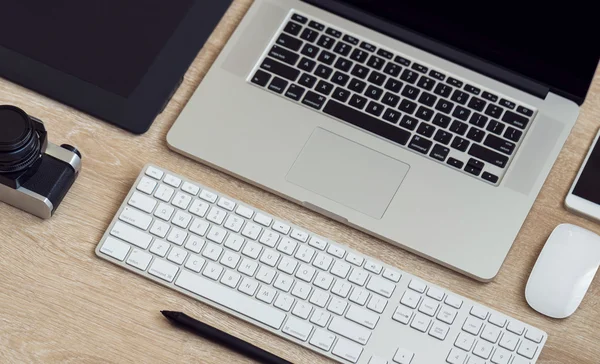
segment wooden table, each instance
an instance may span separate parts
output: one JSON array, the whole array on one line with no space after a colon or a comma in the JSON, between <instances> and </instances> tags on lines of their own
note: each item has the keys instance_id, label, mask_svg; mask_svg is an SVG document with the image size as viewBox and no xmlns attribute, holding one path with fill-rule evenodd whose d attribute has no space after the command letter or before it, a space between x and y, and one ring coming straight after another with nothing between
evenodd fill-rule
<instances>
[{"instance_id":1,"label":"wooden table","mask_svg":"<svg viewBox=\"0 0 600 364\"><path fill-rule=\"evenodd\" d=\"M600 226L568 213L563 206L563 200L597 130L600 119L600 75L596 76L592 89L576 126L547 181L499 275L492 283L482 284L312 212L257 188L178 155L167 148L166 134L252 1L237 0L190 69L181 88L147 134L135 136L7 81L0 80L0 104L14 104L45 121L51 140L57 144L67 143L77 146L83 153L83 171L53 219L44 221L0 203L0 363L44 362L98 363L103 362L169 363L177 362L230 363L250 363L247 359L190 334L174 329L158 312L163 309L182 310L208 323L294 362L311 363L327 362L322 357L200 303L119 268L94 256L94 249L141 169L148 162L156 163L259 208L330 238L547 331L549 340L538 363L598 363L600 359L600 278L595 281L577 313L567 320L549 320L529 308L524 298L525 283L539 253L553 228L560 223L570 222L600 233Z\"/></svg>"}]
</instances>

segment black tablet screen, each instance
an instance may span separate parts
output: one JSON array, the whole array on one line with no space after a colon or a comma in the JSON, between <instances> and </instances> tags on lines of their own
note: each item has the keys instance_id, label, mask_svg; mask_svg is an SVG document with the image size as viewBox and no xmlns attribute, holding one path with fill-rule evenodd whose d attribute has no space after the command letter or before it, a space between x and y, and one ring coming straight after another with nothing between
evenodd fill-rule
<instances>
[{"instance_id":1,"label":"black tablet screen","mask_svg":"<svg viewBox=\"0 0 600 364\"><path fill-rule=\"evenodd\" d=\"M126 98L132 94L160 52L179 25L195 0L178 0L174 1L152 0L0 0L0 45L97 86L105 90Z\"/></svg>"}]
</instances>

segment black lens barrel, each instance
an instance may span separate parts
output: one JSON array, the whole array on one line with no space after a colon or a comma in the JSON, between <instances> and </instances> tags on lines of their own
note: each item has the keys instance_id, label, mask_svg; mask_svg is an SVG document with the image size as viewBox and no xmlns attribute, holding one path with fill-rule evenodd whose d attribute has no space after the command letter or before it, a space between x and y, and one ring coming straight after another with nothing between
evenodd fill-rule
<instances>
[{"instance_id":1,"label":"black lens barrel","mask_svg":"<svg viewBox=\"0 0 600 364\"><path fill-rule=\"evenodd\" d=\"M38 160L41 155L42 141L39 139L46 136L39 135L34 122L23 110L13 106L4 105L0 107L0 173L12 173L21 171L31 167Z\"/></svg>"}]
</instances>

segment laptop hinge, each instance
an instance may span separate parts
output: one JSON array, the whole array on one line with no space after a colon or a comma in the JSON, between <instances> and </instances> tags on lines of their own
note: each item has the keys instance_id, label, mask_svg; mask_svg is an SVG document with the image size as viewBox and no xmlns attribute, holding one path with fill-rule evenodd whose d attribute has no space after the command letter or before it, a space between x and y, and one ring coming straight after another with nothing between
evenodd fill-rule
<instances>
[{"instance_id":1,"label":"laptop hinge","mask_svg":"<svg viewBox=\"0 0 600 364\"><path fill-rule=\"evenodd\" d=\"M300 0L306 3L313 5L389 36L426 51L509 85L544 100L550 91L549 87L541 84L527 77L504 68L490 63L444 44L378 17L373 16L353 7L334 0Z\"/></svg>"}]
</instances>

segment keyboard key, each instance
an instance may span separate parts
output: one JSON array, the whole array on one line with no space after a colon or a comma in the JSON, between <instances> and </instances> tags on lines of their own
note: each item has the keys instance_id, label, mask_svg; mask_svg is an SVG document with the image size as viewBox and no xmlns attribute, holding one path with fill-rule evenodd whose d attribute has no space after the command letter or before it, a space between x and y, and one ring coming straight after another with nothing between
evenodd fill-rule
<instances>
[{"instance_id":1,"label":"keyboard key","mask_svg":"<svg viewBox=\"0 0 600 364\"><path fill-rule=\"evenodd\" d=\"M499 102L500 105L509 109L513 110L516 106L517 105L513 102L505 99L501 99Z\"/></svg>"},{"instance_id":2,"label":"keyboard key","mask_svg":"<svg viewBox=\"0 0 600 364\"><path fill-rule=\"evenodd\" d=\"M486 115L488 115L494 118L499 118L502 114L504 110L504 109L496 105L490 104L489 104L485 111Z\"/></svg>"},{"instance_id":3,"label":"keyboard key","mask_svg":"<svg viewBox=\"0 0 600 364\"><path fill-rule=\"evenodd\" d=\"M520 336L521 335L522 335L525 329L525 326L521 323L515 320L511 320L513 321L510 321L507 327L507 330Z\"/></svg>"},{"instance_id":4,"label":"keyboard key","mask_svg":"<svg viewBox=\"0 0 600 364\"><path fill-rule=\"evenodd\" d=\"M338 42L334 48L333 50L334 52L343 56L348 56L352 48L351 46L346 43L342 42Z\"/></svg>"},{"instance_id":5,"label":"keyboard key","mask_svg":"<svg viewBox=\"0 0 600 364\"><path fill-rule=\"evenodd\" d=\"M307 320L310 315L312 308L308 303L302 302L299 301L295 306L293 310L292 309L292 314L304 320Z\"/></svg>"},{"instance_id":6,"label":"keyboard key","mask_svg":"<svg viewBox=\"0 0 600 364\"><path fill-rule=\"evenodd\" d=\"M168 282L172 282L179 269L176 265L167 262L160 259L155 259L147 272L150 274L164 280Z\"/></svg>"},{"instance_id":7,"label":"keyboard key","mask_svg":"<svg viewBox=\"0 0 600 364\"><path fill-rule=\"evenodd\" d=\"M500 346L508 350L513 351L515 350L519 341L519 337L509 332L505 332L502 336L499 342L499 346Z\"/></svg>"},{"instance_id":8,"label":"keyboard key","mask_svg":"<svg viewBox=\"0 0 600 364\"><path fill-rule=\"evenodd\" d=\"M418 118L425 121L430 121L432 118L434 113L433 110L430 109L423 106L420 106L415 115Z\"/></svg>"},{"instance_id":9,"label":"keyboard key","mask_svg":"<svg viewBox=\"0 0 600 364\"><path fill-rule=\"evenodd\" d=\"M151 166L149 166L146 170L145 175L146 175L155 179L158 180L162 179L164 172L163 172L156 168Z\"/></svg>"},{"instance_id":10,"label":"keyboard key","mask_svg":"<svg viewBox=\"0 0 600 364\"><path fill-rule=\"evenodd\" d=\"M290 49L294 51L298 51L302 45L302 41L296 38L289 35L285 34L282 33L279 37L276 42L277 44L285 47Z\"/></svg>"},{"instance_id":11,"label":"keyboard key","mask_svg":"<svg viewBox=\"0 0 600 364\"><path fill-rule=\"evenodd\" d=\"M432 137L435 131L435 127L432 126L432 125L425 123L421 123L417 129L417 133L424 136L429 138Z\"/></svg>"},{"instance_id":12,"label":"keyboard key","mask_svg":"<svg viewBox=\"0 0 600 364\"><path fill-rule=\"evenodd\" d=\"M368 66L376 70L380 70L382 69L384 64L385 64L385 60L379 57L372 55L367 63Z\"/></svg>"},{"instance_id":13,"label":"keyboard key","mask_svg":"<svg viewBox=\"0 0 600 364\"><path fill-rule=\"evenodd\" d=\"M306 95L302 101L302 103L316 109L321 109L326 100L324 96L317 94L311 91L308 91Z\"/></svg>"},{"instance_id":14,"label":"keyboard key","mask_svg":"<svg viewBox=\"0 0 600 364\"><path fill-rule=\"evenodd\" d=\"M494 353L491 359L493 364L508 364L511 357L511 353L503 349L499 348L498 347Z\"/></svg>"},{"instance_id":15,"label":"keyboard key","mask_svg":"<svg viewBox=\"0 0 600 364\"><path fill-rule=\"evenodd\" d=\"M335 340L336 336L325 330L317 329L312 336L309 342L310 344L323 350L327 352L330 350Z\"/></svg>"},{"instance_id":16,"label":"keyboard key","mask_svg":"<svg viewBox=\"0 0 600 364\"><path fill-rule=\"evenodd\" d=\"M416 88L409 85L406 85L403 90L402 92L402 96L404 96L413 100L416 100L420 92L420 90Z\"/></svg>"},{"instance_id":17,"label":"keyboard key","mask_svg":"<svg viewBox=\"0 0 600 364\"><path fill-rule=\"evenodd\" d=\"M428 69L428 68L424 66L417 63L413 63L413 66L412 64L411 68L418 71L422 73L427 73Z\"/></svg>"},{"instance_id":18,"label":"keyboard key","mask_svg":"<svg viewBox=\"0 0 600 364\"><path fill-rule=\"evenodd\" d=\"M396 285L387 280L377 277L371 277L366 287L369 290L385 297L390 298L393 293Z\"/></svg>"},{"instance_id":19,"label":"keyboard key","mask_svg":"<svg viewBox=\"0 0 600 364\"><path fill-rule=\"evenodd\" d=\"M328 65L332 65L336 57L335 55L327 51L323 50L320 54L317 59L319 61Z\"/></svg>"},{"instance_id":20,"label":"keyboard key","mask_svg":"<svg viewBox=\"0 0 600 364\"><path fill-rule=\"evenodd\" d=\"M463 84L463 82L456 79L452 77L450 77L447 79L447 83L458 88L462 88Z\"/></svg>"},{"instance_id":21,"label":"keyboard key","mask_svg":"<svg viewBox=\"0 0 600 364\"><path fill-rule=\"evenodd\" d=\"M277 77L275 77L272 81L268 88L272 91L273 91L280 94L285 90L288 84L289 83L285 80L281 78Z\"/></svg>"},{"instance_id":22,"label":"keyboard key","mask_svg":"<svg viewBox=\"0 0 600 364\"><path fill-rule=\"evenodd\" d=\"M388 90L394 92L394 93L398 93L400 90L403 84L399 81L391 78L389 78L384 87Z\"/></svg>"},{"instance_id":23,"label":"keyboard key","mask_svg":"<svg viewBox=\"0 0 600 364\"><path fill-rule=\"evenodd\" d=\"M485 135L485 132L477 128L473 127L472 126L467 134L467 138L477 142L481 142L483 139Z\"/></svg>"},{"instance_id":24,"label":"keyboard key","mask_svg":"<svg viewBox=\"0 0 600 364\"><path fill-rule=\"evenodd\" d=\"M467 121L471 113L471 111L467 109L460 106L457 106L454 110L453 114L452 114L454 117L464 121Z\"/></svg>"},{"instance_id":25,"label":"keyboard key","mask_svg":"<svg viewBox=\"0 0 600 364\"><path fill-rule=\"evenodd\" d=\"M377 48L373 45L369 43L363 41L360 45L361 48L366 50L370 52L375 52Z\"/></svg>"},{"instance_id":26,"label":"keyboard key","mask_svg":"<svg viewBox=\"0 0 600 364\"><path fill-rule=\"evenodd\" d=\"M517 108L517 112L529 117L533 116L533 110L527 108L522 106L518 106Z\"/></svg>"},{"instance_id":27,"label":"keyboard key","mask_svg":"<svg viewBox=\"0 0 600 364\"><path fill-rule=\"evenodd\" d=\"M474 86L467 84L464 86L464 90L467 92L471 93L475 95L479 95L481 92L482 91L478 88Z\"/></svg>"},{"instance_id":28,"label":"keyboard key","mask_svg":"<svg viewBox=\"0 0 600 364\"><path fill-rule=\"evenodd\" d=\"M104 242L100 250L101 252L114 258L120 261L123 261L129 252L130 246L123 242L113 238L109 237Z\"/></svg>"},{"instance_id":29,"label":"keyboard key","mask_svg":"<svg viewBox=\"0 0 600 364\"><path fill-rule=\"evenodd\" d=\"M300 78L298 82L301 83L299 84L308 88L312 88L315 84L317 80L317 78L311 75L304 73Z\"/></svg>"},{"instance_id":30,"label":"keyboard key","mask_svg":"<svg viewBox=\"0 0 600 364\"><path fill-rule=\"evenodd\" d=\"M488 92L483 92L482 96L483 98L495 103L498 99L498 96L492 94Z\"/></svg>"},{"instance_id":31,"label":"keyboard key","mask_svg":"<svg viewBox=\"0 0 600 364\"><path fill-rule=\"evenodd\" d=\"M315 88L315 91L327 96L333 91L334 85L328 82L321 80L317 85Z\"/></svg>"},{"instance_id":32,"label":"keyboard key","mask_svg":"<svg viewBox=\"0 0 600 364\"><path fill-rule=\"evenodd\" d=\"M457 120L454 120L449 130L459 135L464 135L468 128L468 125Z\"/></svg>"},{"instance_id":33,"label":"keyboard key","mask_svg":"<svg viewBox=\"0 0 600 364\"><path fill-rule=\"evenodd\" d=\"M154 195L157 198L163 201L168 202L169 202L175 191L173 188L161 184L157 189Z\"/></svg>"},{"instance_id":34,"label":"keyboard key","mask_svg":"<svg viewBox=\"0 0 600 364\"><path fill-rule=\"evenodd\" d=\"M325 35L321 35L317 43L320 46L328 50L332 48L334 43L335 43L335 39L329 36Z\"/></svg>"},{"instance_id":35,"label":"keyboard key","mask_svg":"<svg viewBox=\"0 0 600 364\"><path fill-rule=\"evenodd\" d=\"M467 94L459 90L455 90L451 98L451 100L456 102L462 105L465 105L469 97Z\"/></svg>"},{"instance_id":36,"label":"keyboard key","mask_svg":"<svg viewBox=\"0 0 600 364\"><path fill-rule=\"evenodd\" d=\"M136 209L129 207L125 207L120 216L119 215L119 220L126 222L138 228L143 230L147 230L150 225L152 218Z\"/></svg>"},{"instance_id":37,"label":"keyboard key","mask_svg":"<svg viewBox=\"0 0 600 364\"><path fill-rule=\"evenodd\" d=\"M487 125L489 126L485 129L495 134L500 135L501 135L505 127L504 124L501 123L495 120L493 120Z\"/></svg>"},{"instance_id":38,"label":"keyboard key","mask_svg":"<svg viewBox=\"0 0 600 364\"><path fill-rule=\"evenodd\" d=\"M454 106L454 104L453 103L443 99L440 99L437 104L435 108L437 110L442 112L448 114L450 113Z\"/></svg>"},{"instance_id":39,"label":"keyboard key","mask_svg":"<svg viewBox=\"0 0 600 364\"><path fill-rule=\"evenodd\" d=\"M252 82L260 86L265 87L268 83L271 78L271 75L261 70L258 70L253 77L251 81Z\"/></svg>"},{"instance_id":40,"label":"keyboard key","mask_svg":"<svg viewBox=\"0 0 600 364\"><path fill-rule=\"evenodd\" d=\"M443 305L439 312L437 316L437 319L450 325L452 325L458 313L457 311L447 306Z\"/></svg>"},{"instance_id":41,"label":"keyboard key","mask_svg":"<svg viewBox=\"0 0 600 364\"><path fill-rule=\"evenodd\" d=\"M474 125L480 128L484 128L489 118L481 114L477 113L473 113L470 118L469 123Z\"/></svg>"},{"instance_id":42,"label":"keyboard key","mask_svg":"<svg viewBox=\"0 0 600 364\"><path fill-rule=\"evenodd\" d=\"M524 133L512 127L508 127L505 133L504 132L504 137L514 142L518 142L523 134Z\"/></svg>"},{"instance_id":43,"label":"keyboard key","mask_svg":"<svg viewBox=\"0 0 600 364\"><path fill-rule=\"evenodd\" d=\"M406 325L407 324L408 324L412 316L413 311L402 306L398 306L395 312L392 317L393 319L394 320Z\"/></svg>"},{"instance_id":44,"label":"keyboard key","mask_svg":"<svg viewBox=\"0 0 600 364\"><path fill-rule=\"evenodd\" d=\"M168 260L180 265L182 264L187 256L187 252L186 251L182 249L177 247L173 247L170 252L167 258Z\"/></svg>"},{"instance_id":45,"label":"keyboard key","mask_svg":"<svg viewBox=\"0 0 600 364\"><path fill-rule=\"evenodd\" d=\"M434 140L445 145L447 145L450 143L452 136L452 134L442 130L438 130L434 138Z\"/></svg>"},{"instance_id":46,"label":"keyboard key","mask_svg":"<svg viewBox=\"0 0 600 364\"><path fill-rule=\"evenodd\" d=\"M467 332L476 336L478 336L484 322L479 319L472 316L468 316L463 326L463 330Z\"/></svg>"},{"instance_id":47,"label":"keyboard key","mask_svg":"<svg viewBox=\"0 0 600 364\"><path fill-rule=\"evenodd\" d=\"M357 323L370 329L374 329L376 326L380 316L376 314L369 310L364 309L357 306L351 305L347 312L345 317L350 320Z\"/></svg>"},{"instance_id":48,"label":"keyboard key","mask_svg":"<svg viewBox=\"0 0 600 364\"><path fill-rule=\"evenodd\" d=\"M419 100L419 102L425 105L432 107L435 103L437 99L437 97L433 95L426 92L423 92L420 97Z\"/></svg>"},{"instance_id":49,"label":"keyboard key","mask_svg":"<svg viewBox=\"0 0 600 364\"><path fill-rule=\"evenodd\" d=\"M429 332L429 335L438 339L442 341L445 340L450 328L446 325L436 321L435 320Z\"/></svg>"},{"instance_id":50,"label":"keyboard key","mask_svg":"<svg viewBox=\"0 0 600 364\"><path fill-rule=\"evenodd\" d=\"M410 130L415 130L416 127L418 123L418 120L416 119L405 115L400 123L400 126Z\"/></svg>"},{"instance_id":51,"label":"keyboard key","mask_svg":"<svg viewBox=\"0 0 600 364\"><path fill-rule=\"evenodd\" d=\"M387 105L393 108L397 106L400 100L400 97L393 94L389 92L386 92L386 93L381 101L386 105Z\"/></svg>"},{"instance_id":52,"label":"keyboard key","mask_svg":"<svg viewBox=\"0 0 600 364\"><path fill-rule=\"evenodd\" d=\"M356 363L360 357L363 349L362 349L361 345L353 343L350 341L343 339L339 339L332 350L332 354L348 361L352 363Z\"/></svg>"},{"instance_id":53,"label":"keyboard key","mask_svg":"<svg viewBox=\"0 0 600 364\"><path fill-rule=\"evenodd\" d=\"M353 69L351 73L353 75L362 79L364 79L366 78L368 73L369 73L369 69L365 67L358 64L356 64Z\"/></svg>"},{"instance_id":54,"label":"keyboard key","mask_svg":"<svg viewBox=\"0 0 600 364\"><path fill-rule=\"evenodd\" d=\"M486 148L476 144L473 144L469 152L470 155L501 168L505 168L508 162L508 157L505 156Z\"/></svg>"},{"instance_id":55,"label":"keyboard key","mask_svg":"<svg viewBox=\"0 0 600 364\"><path fill-rule=\"evenodd\" d=\"M187 261L185 265L186 268L198 273L201 271L205 263L205 260L195 255L192 255ZM234 288L237 284L237 280L233 286Z\"/></svg>"},{"instance_id":56,"label":"keyboard key","mask_svg":"<svg viewBox=\"0 0 600 364\"><path fill-rule=\"evenodd\" d=\"M522 116L510 111L506 111L506 112L501 120L509 124L517 127L521 129L525 129L526 128L529 121L529 119L523 116Z\"/></svg>"},{"instance_id":57,"label":"keyboard key","mask_svg":"<svg viewBox=\"0 0 600 364\"><path fill-rule=\"evenodd\" d=\"M402 69L403 68L391 62L388 62L385 67L383 71L385 73L393 77L397 77L400 73Z\"/></svg>"},{"instance_id":58,"label":"keyboard key","mask_svg":"<svg viewBox=\"0 0 600 364\"><path fill-rule=\"evenodd\" d=\"M309 20L305 17L296 13L292 15L292 20L296 21L302 24L306 24L308 21Z\"/></svg>"},{"instance_id":59,"label":"keyboard key","mask_svg":"<svg viewBox=\"0 0 600 364\"><path fill-rule=\"evenodd\" d=\"M421 76L417 85L422 88L429 91L432 90L435 84L435 81L425 76ZM416 64L413 64L413 70L415 65Z\"/></svg>"},{"instance_id":60,"label":"keyboard key","mask_svg":"<svg viewBox=\"0 0 600 364\"><path fill-rule=\"evenodd\" d=\"M423 314L419 313L416 313L410 325L413 328L421 332L426 332L431 322L431 319L427 316Z\"/></svg>"},{"instance_id":61,"label":"keyboard key","mask_svg":"<svg viewBox=\"0 0 600 364\"><path fill-rule=\"evenodd\" d=\"M366 87L366 83L357 79L352 79L352 80L348 86L350 89L351 90L358 93L362 93Z\"/></svg>"},{"instance_id":62,"label":"keyboard key","mask_svg":"<svg viewBox=\"0 0 600 364\"><path fill-rule=\"evenodd\" d=\"M446 76L439 72L434 70L431 70L429 74L432 77L438 80L443 81L445 80Z\"/></svg>"},{"instance_id":63,"label":"keyboard key","mask_svg":"<svg viewBox=\"0 0 600 364\"><path fill-rule=\"evenodd\" d=\"M359 44L359 40L354 37L348 35L344 35L343 39L344 41L354 45L358 45Z\"/></svg>"},{"instance_id":64,"label":"keyboard key","mask_svg":"<svg viewBox=\"0 0 600 364\"><path fill-rule=\"evenodd\" d=\"M284 48L276 45L274 45L269 53L269 56L277 60L281 61L290 65L295 65L298 60L300 56L299 55Z\"/></svg>"},{"instance_id":65,"label":"keyboard key","mask_svg":"<svg viewBox=\"0 0 600 364\"><path fill-rule=\"evenodd\" d=\"M403 66L408 67L410 66L411 62L408 60L400 56L396 56L394 59L394 62Z\"/></svg>"},{"instance_id":66,"label":"keyboard key","mask_svg":"<svg viewBox=\"0 0 600 364\"><path fill-rule=\"evenodd\" d=\"M367 306L367 308L371 310L380 314L383 313L384 310L387 305L388 300L376 295L372 295Z\"/></svg>"},{"instance_id":67,"label":"keyboard key","mask_svg":"<svg viewBox=\"0 0 600 364\"><path fill-rule=\"evenodd\" d=\"M456 349L452 348L446 360L447 363L452 364L464 364L466 357L467 353Z\"/></svg>"},{"instance_id":68,"label":"keyboard key","mask_svg":"<svg viewBox=\"0 0 600 364\"><path fill-rule=\"evenodd\" d=\"M451 144L451 147L460 151L465 152L470 144L468 141L460 137L456 136Z\"/></svg>"},{"instance_id":69,"label":"keyboard key","mask_svg":"<svg viewBox=\"0 0 600 364\"><path fill-rule=\"evenodd\" d=\"M354 268L351 273L348 279L350 282L355 284L359 286L363 286L369 276L369 274L365 271L361 269L355 268Z\"/></svg>"},{"instance_id":70,"label":"keyboard key","mask_svg":"<svg viewBox=\"0 0 600 364\"><path fill-rule=\"evenodd\" d=\"M484 172L482 176L482 178L494 184L498 182L499 178L499 177L492 174L488 172Z\"/></svg>"},{"instance_id":71,"label":"keyboard key","mask_svg":"<svg viewBox=\"0 0 600 364\"><path fill-rule=\"evenodd\" d=\"M434 118L433 120L433 124L442 128L446 128L450 125L451 119L451 118L442 114L438 113L437 113Z\"/></svg>"},{"instance_id":72,"label":"keyboard key","mask_svg":"<svg viewBox=\"0 0 600 364\"><path fill-rule=\"evenodd\" d=\"M377 52L377 54L384 58L391 60L393 57L393 53L390 52L383 49L379 49Z\"/></svg>"},{"instance_id":73,"label":"keyboard key","mask_svg":"<svg viewBox=\"0 0 600 364\"><path fill-rule=\"evenodd\" d=\"M368 79L368 81L376 85L381 86L382 86L385 81L386 78L387 77L382 74L378 72L374 71L372 71Z\"/></svg>"},{"instance_id":74,"label":"keyboard key","mask_svg":"<svg viewBox=\"0 0 600 364\"><path fill-rule=\"evenodd\" d=\"M483 144L495 150L499 151L508 155L512 154L516 146L514 143L507 141L490 134L487 137Z\"/></svg>"},{"instance_id":75,"label":"keyboard key","mask_svg":"<svg viewBox=\"0 0 600 364\"><path fill-rule=\"evenodd\" d=\"M437 144L436 144L432 150L430 154L431 157L440 161L445 161L450 151L450 149L441 145Z\"/></svg>"},{"instance_id":76,"label":"keyboard key","mask_svg":"<svg viewBox=\"0 0 600 364\"><path fill-rule=\"evenodd\" d=\"M486 105L486 102L476 97L471 97L471 98L468 104L468 107L475 110L479 111L483 111Z\"/></svg>"},{"instance_id":77,"label":"keyboard key","mask_svg":"<svg viewBox=\"0 0 600 364\"><path fill-rule=\"evenodd\" d=\"M364 51L357 48L355 48L350 57L353 60L362 63L364 63L367 59L369 55L368 53Z\"/></svg>"},{"instance_id":78,"label":"keyboard key","mask_svg":"<svg viewBox=\"0 0 600 364\"><path fill-rule=\"evenodd\" d=\"M328 79L331 75L333 73L333 69L324 65L319 65L315 71L314 74L324 79Z\"/></svg>"},{"instance_id":79,"label":"keyboard key","mask_svg":"<svg viewBox=\"0 0 600 364\"><path fill-rule=\"evenodd\" d=\"M414 84L417 80L419 76L418 74L410 70L406 69L405 69L400 78L400 79L405 81L411 84Z\"/></svg>"},{"instance_id":80,"label":"keyboard key","mask_svg":"<svg viewBox=\"0 0 600 364\"><path fill-rule=\"evenodd\" d=\"M342 34L341 32L337 30L332 28L328 28L325 33L332 36L336 38L341 38Z\"/></svg>"},{"instance_id":81,"label":"keyboard key","mask_svg":"<svg viewBox=\"0 0 600 364\"><path fill-rule=\"evenodd\" d=\"M282 63L269 58L266 58L261 65L261 69L262 68L290 81L295 81L300 74L300 71Z\"/></svg>"},{"instance_id":82,"label":"keyboard key","mask_svg":"<svg viewBox=\"0 0 600 364\"><path fill-rule=\"evenodd\" d=\"M293 84L291 84L287 91L286 90L285 96L295 101L300 101L306 89L297 85Z\"/></svg>"},{"instance_id":83,"label":"keyboard key","mask_svg":"<svg viewBox=\"0 0 600 364\"><path fill-rule=\"evenodd\" d=\"M319 52L321 50L317 47L313 45L309 44L305 44L305 45L300 53L306 56L314 59Z\"/></svg>"},{"instance_id":84,"label":"keyboard key","mask_svg":"<svg viewBox=\"0 0 600 364\"><path fill-rule=\"evenodd\" d=\"M476 343L476 344L473 350L473 354L487 360L489 358L494 347L493 345L482 340L481 340Z\"/></svg>"},{"instance_id":85,"label":"keyboard key","mask_svg":"<svg viewBox=\"0 0 600 364\"><path fill-rule=\"evenodd\" d=\"M347 72L349 71L353 64L354 63L344 58L339 57L334 66L337 69Z\"/></svg>"},{"instance_id":86,"label":"keyboard key","mask_svg":"<svg viewBox=\"0 0 600 364\"><path fill-rule=\"evenodd\" d=\"M485 165L484 163L473 158L470 158L467 164L474 167L478 169L483 169Z\"/></svg>"},{"instance_id":87,"label":"keyboard key","mask_svg":"<svg viewBox=\"0 0 600 364\"><path fill-rule=\"evenodd\" d=\"M438 83L438 84L435 89L434 92L436 94L443 97L448 98L452 92L453 88L449 86L441 83Z\"/></svg>"},{"instance_id":88,"label":"keyboard key","mask_svg":"<svg viewBox=\"0 0 600 364\"><path fill-rule=\"evenodd\" d=\"M489 324L484 327L484 328L481 334L481 338L493 344L495 344L498 340L501 333L501 329L493 325Z\"/></svg>"},{"instance_id":89,"label":"keyboard key","mask_svg":"<svg viewBox=\"0 0 600 364\"><path fill-rule=\"evenodd\" d=\"M157 204L156 200L142 193L135 191L129 200L128 204L141 210L147 213L151 213L154 209Z\"/></svg>"},{"instance_id":90,"label":"keyboard key","mask_svg":"<svg viewBox=\"0 0 600 364\"><path fill-rule=\"evenodd\" d=\"M323 31L325 28L326 27L322 24L315 21L310 21L308 25L310 27L319 31Z\"/></svg>"},{"instance_id":91,"label":"keyboard key","mask_svg":"<svg viewBox=\"0 0 600 364\"><path fill-rule=\"evenodd\" d=\"M157 240L155 240L150 249L150 252L157 255L161 257L165 257L167 253L167 252L171 246L167 243L163 241Z\"/></svg>"},{"instance_id":92,"label":"keyboard key","mask_svg":"<svg viewBox=\"0 0 600 364\"><path fill-rule=\"evenodd\" d=\"M416 109L417 108L417 104L405 98L405 99L402 100L399 106L399 108L402 112L403 111L408 114L412 114Z\"/></svg>"},{"instance_id":93,"label":"keyboard key","mask_svg":"<svg viewBox=\"0 0 600 364\"><path fill-rule=\"evenodd\" d=\"M365 106L367 102L367 99L361 96L355 94L355 95L352 96L349 103L350 105L359 109L363 109ZM338 110L337 112L344 112L342 111Z\"/></svg>"},{"instance_id":94,"label":"keyboard key","mask_svg":"<svg viewBox=\"0 0 600 364\"><path fill-rule=\"evenodd\" d=\"M365 269L376 274L377 274L381 273L382 269L382 265L374 261L368 260L365 264Z\"/></svg>"},{"instance_id":95,"label":"keyboard key","mask_svg":"<svg viewBox=\"0 0 600 364\"><path fill-rule=\"evenodd\" d=\"M400 119L401 114L398 112L392 109L388 108L384 113L383 115L383 119L394 124L397 124Z\"/></svg>"},{"instance_id":96,"label":"keyboard key","mask_svg":"<svg viewBox=\"0 0 600 364\"><path fill-rule=\"evenodd\" d=\"M380 116L382 113L384 109L384 106L380 104L373 101L371 101L365 110L368 113L375 116Z\"/></svg>"},{"instance_id":97,"label":"keyboard key","mask_svg":"<svg viewBox=\"0 0 600 364\"><path fill-rule=\"evenodd\" d=\"M461 161L451 157L451 158L448 159L447 164L458 169L462 169L462 168L464 165L465 164Z\"/></svg>"},{"instance_id":98,"label":"keyboard key","mask_svg":"<svg viewBox=\"0 0 600 364\"><path fill-rule=\"evenodd\" d=\"M467 173L477 176L481 173L481 169L475 167L471 165L466 165L464 169Z\"/></svg>"},{"instance_id":99,"label":"keyboard key","mask_svg":"<svg viewBox=\"0 0 600 364\"><path fill-rule=\"evenodd\" d=\"M331 97L343 103L345 103L348 99L350 96L350 92L346 90L339 87L337 87L334 91Z\"/></svg>"},{"instance_id":100,"label":"keyboard key","mask_svg":"<svg viewBox=\"0 0 600 364\"><path fill-rule=\"evenodd\" d=\"M371 331L365 328L340 317L334 317L329 326L329 330L333 332L349 339L363 345L366 345L371 335Z\"/></svg>"}]
</instances>

